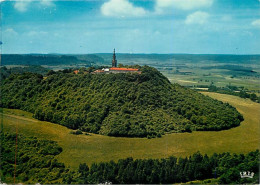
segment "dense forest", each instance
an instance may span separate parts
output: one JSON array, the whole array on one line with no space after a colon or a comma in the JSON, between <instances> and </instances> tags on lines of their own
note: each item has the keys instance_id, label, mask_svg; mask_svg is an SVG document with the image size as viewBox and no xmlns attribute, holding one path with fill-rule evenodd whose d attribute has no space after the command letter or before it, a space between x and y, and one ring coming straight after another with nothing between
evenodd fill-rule
<instances>
[{"instance_id":1,"label":"dense forest","mask_svg":"<svg viewBox=\"0 0 260 185\"><path fill-rule=\"evenodd\" d=\"M113 136L142 137L159 137L163 134L171 132L190 132L194 130L207 130L212 131L227 129L238 126L243 119L242 115L233 107L229 104L218 101L176 84L171 84L168 79L155 69L147 66L139 67L143 74L130 73L108 74L93 74L89 73L75 74L70 70L66 70L58 72L50 72L47 77L37 74L30 73L18 74L13 74L2 82L2 96L1 107L20 109L34 113L34 117L40 120L44 120L60 124L73 129L79 129L83 131Z\"/></svg>"},{"instance_id":2,"label":"dense forest","mask_svg":"<svg viewBox=\"0 0 260 185\"><path fill-rule=\"evenodd\" d=\"M78 171L72 171L65 167L63 163L58 162L55 158L63 149L55 142L47 140L40 140L34 137L27 137L18 135L17 140L17 150L16 171L14 164L15 164L16 138L15 134L1 133L1 144L0 169L1 181L8 183L13 183L14 172L15 173L16 183L21 182L28 184L38 183L45 184L94 184L108 182L115 184L131 184L135 183L146 184L157 184L161 183L166 184L186 182L197 180L199 184L202 179L206 183L215 182L223 184L228 184L232 183L239 184L251 183L255 184L259 184L259 150L245 154L231 154L227 152L220 154L215 153L211 156L203 155L198 152L189 157L179 158L172 156L168 158L158 159L136 159L130 158L124 159L120 159L116 162L112 161L108 162L94 163L90 166L84 163L79 165ZM247 172L254 173L253 178L241 178L240 172Z\"/></svg>"},{"instance_id":3,"label":"dense forest","mask_svg":"<svg viewBox=\"0 0 260 185\"><path fill-rule=\"evenodd\" d=\"M14 172L16 177L16 183L23 182L29 184L39 183L50 184L55 184L70 183L69 176L69 170L65 168L65 164L58 162L54 157L62 152L62 148L58 146L56 142L51 141L47 140L39 140L34 137L25 137L18 134L17 141L17 155L15 156L16 146L16 134L1 133L1 138L0 167L1 181L9 183L14 183ZM16 157L16 164L17 164L15 169L15 157Z\"/></svg>"}]
</instances>

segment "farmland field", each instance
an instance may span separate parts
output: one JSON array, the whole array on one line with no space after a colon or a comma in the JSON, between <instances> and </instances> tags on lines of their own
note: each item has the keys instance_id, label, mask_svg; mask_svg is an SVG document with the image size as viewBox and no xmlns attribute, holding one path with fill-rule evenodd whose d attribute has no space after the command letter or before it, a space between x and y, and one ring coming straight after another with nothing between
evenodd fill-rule
<instances>
[{"instance_id":1,"label":"farmland field","mask_svg":"<svg viewBox=\"0 0 260 185\"><path fill-rule=\"evenodd\" d=\"M63 152L58 156L58 160L64 163L73 169L77 169L79 164L85 162L88 164L95 162L115 160L132 156L134 158L163 158L171 155L180 156L187 156L192 154L197 151L209 154L227 152L245 153L259 148L259 118L260 104L251 101L247 99L242 99L235 96L204 92L204 94L222 101L227 102L236 107L238 111L242 113L245 119L240 126L229 130L215 132L197 131L190 133L185 133L164 135L162 138L146 139L148 138L125 138L111 137L93 134L89 136L85 135L76 135L70 134L71 130L60 125L33 119L32 114L19 110L4 109L1 120L4 131L15 132L17 126L19 134L23 134L29 136L35 136L41 139L48 139L56 141L63 148ZM19 149L19 140L18 142L18 151Z\"/></svg>"}]
</instances>

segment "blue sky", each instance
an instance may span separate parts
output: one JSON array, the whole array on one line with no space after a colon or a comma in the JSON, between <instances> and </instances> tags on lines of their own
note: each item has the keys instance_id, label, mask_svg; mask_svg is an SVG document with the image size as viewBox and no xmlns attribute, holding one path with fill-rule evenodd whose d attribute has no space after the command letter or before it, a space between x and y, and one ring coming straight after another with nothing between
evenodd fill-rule
<instances>
[{"instance_id":1,"label":"blue sky","mask_svg":"<svg viewBox=\"0 0 260 185\"><path fill-rule=\"evenodd\" d=\"M91 53L111 53L115 47L118 53L180 53L203 54L260 54L260 0L97 0L63 1L41 0L11 1L1 0L1 36L2 43L1 48L2 53L62 53L66 54Z\"/></svg>"}]
</instances>

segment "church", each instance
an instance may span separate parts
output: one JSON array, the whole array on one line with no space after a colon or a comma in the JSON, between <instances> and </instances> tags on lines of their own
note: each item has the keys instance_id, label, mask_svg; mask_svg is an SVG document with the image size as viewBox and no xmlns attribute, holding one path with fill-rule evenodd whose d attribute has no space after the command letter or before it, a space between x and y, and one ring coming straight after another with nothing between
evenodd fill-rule
<instances>
[{"instance_id":1,"label":"church","mask_svg":"<svg viewBox=\"0 0 260 185\"><path fill-rule=\"evenodd\" d=\"M141 70L140 72L139 69L133 68L121 68L117 67L117 61L115 51L115 50L114 48L112 63L112 67L110 68L104 68L101 70L97 70L93 72L96 73L130 73L128 72L132 73L136 73L141 74Z\"/></svg>"}]
</instances>

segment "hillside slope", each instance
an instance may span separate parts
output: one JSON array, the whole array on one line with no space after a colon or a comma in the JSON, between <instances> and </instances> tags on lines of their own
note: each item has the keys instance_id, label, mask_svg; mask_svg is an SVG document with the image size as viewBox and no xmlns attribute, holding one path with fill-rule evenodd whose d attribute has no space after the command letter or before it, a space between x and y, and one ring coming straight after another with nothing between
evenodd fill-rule
<instances>
[{"instance_id":1,"label":"hillside slope","mask_svg":"<svg viewBox=\"0 0 260 185\"><path fill-rule=\"evenodd\" d=\"M59 73L51 75L44 79L41 75L29 73L25 73L21 75L12 75L2 83L2 96L1 107L16 108L28 111L34 113L34 117L41 120L46 120L66 126L73 129L80 129L84 131L113 136L142 137L149 137L160 136L165 133L172 132L189 132L193 130L219 130L228 129L239 125L243 118L241 114L234 108L228 104L218 101L176 84L171 84L168 79L155 69L147 66L141 67L142 74L85 74Z\"/></svg>"}]
</instances>

